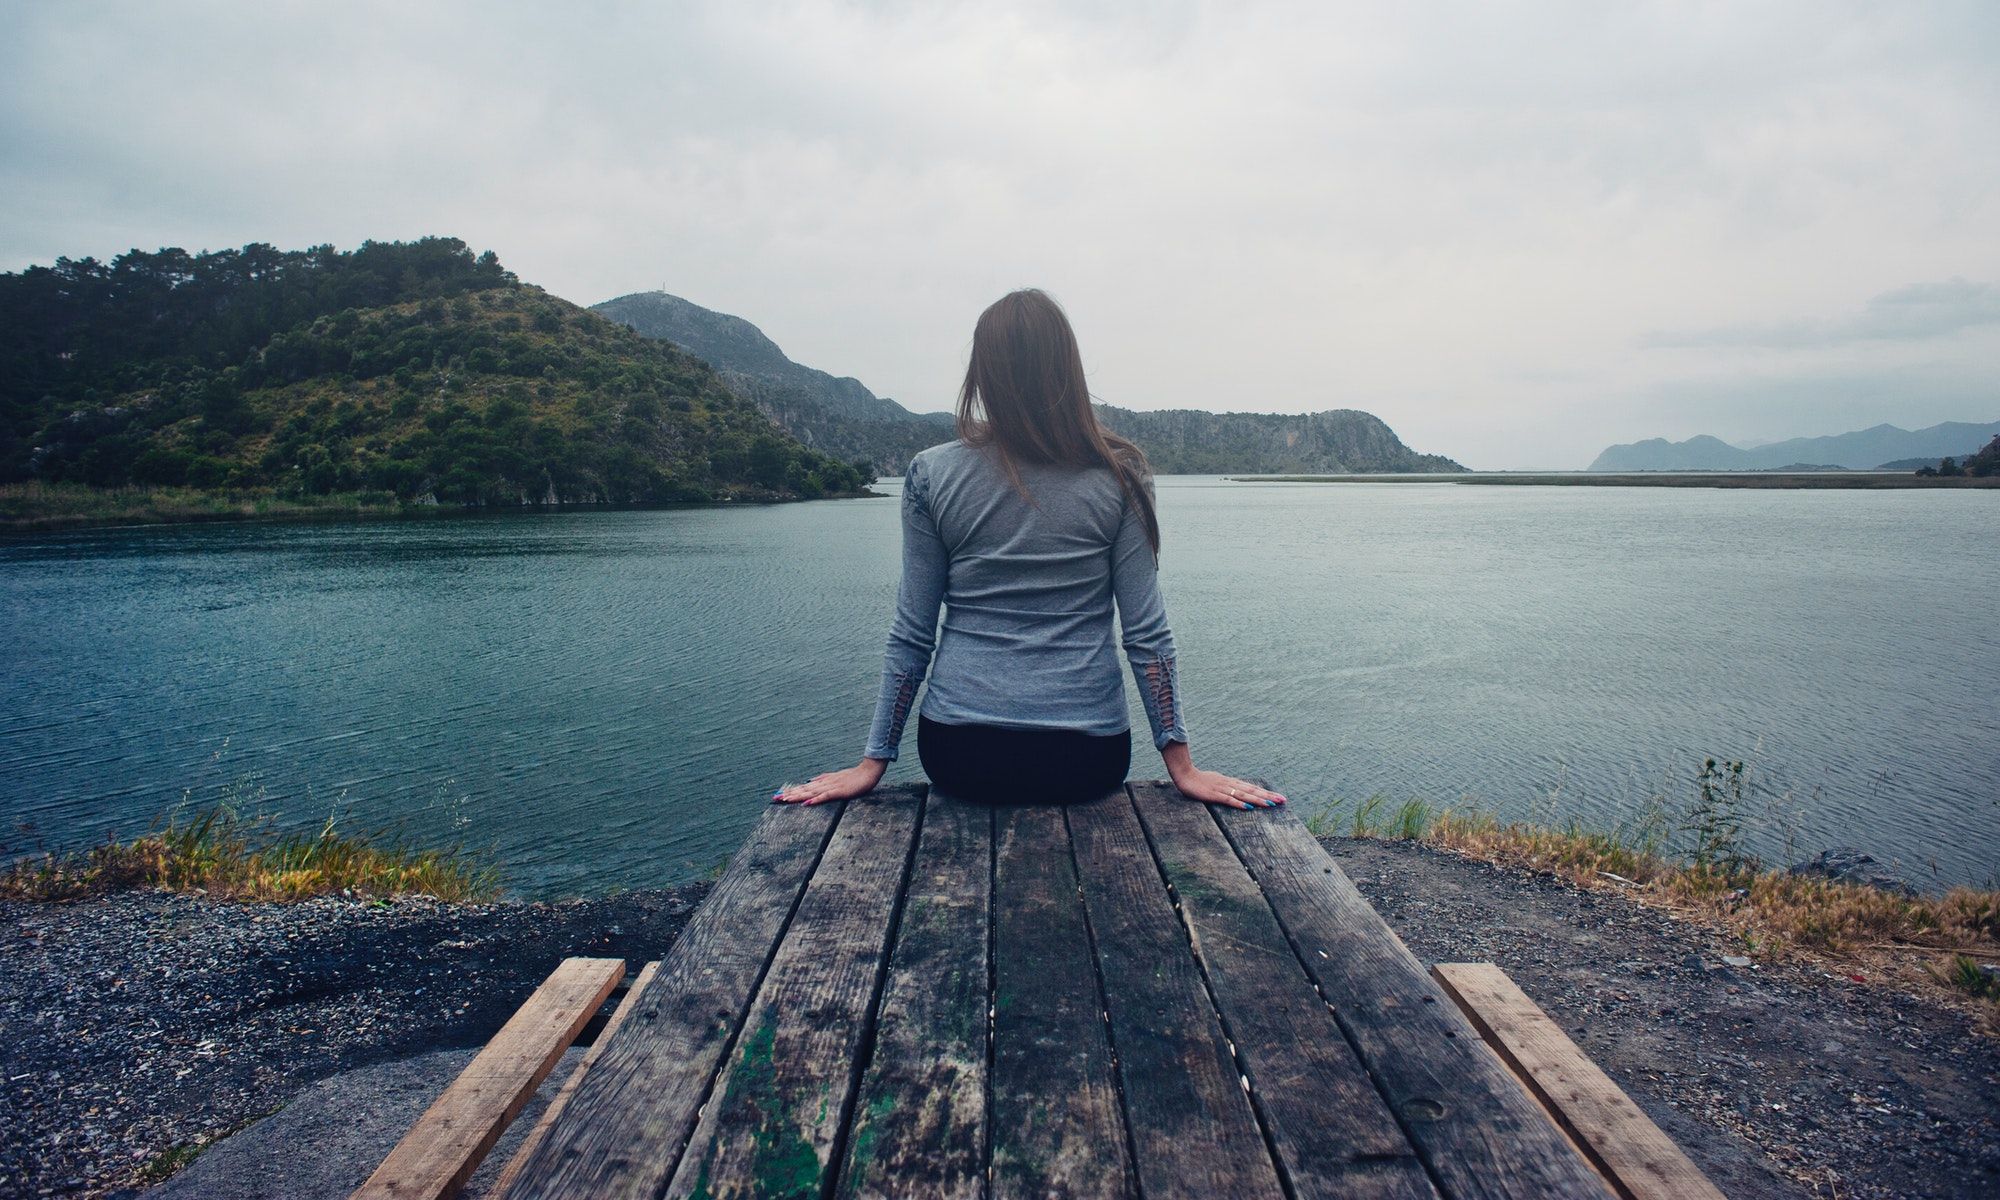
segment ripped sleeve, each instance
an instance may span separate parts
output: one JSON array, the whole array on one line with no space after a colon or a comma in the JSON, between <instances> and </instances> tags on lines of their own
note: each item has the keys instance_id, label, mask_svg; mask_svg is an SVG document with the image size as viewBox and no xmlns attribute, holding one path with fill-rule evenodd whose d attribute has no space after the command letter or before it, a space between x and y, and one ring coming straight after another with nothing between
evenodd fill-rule
<instances>
[{"instance_id":1,"label":"ripped sleeve","mask_svg":"<svg viewBox=\"0 0 2000 1200\"><path fill-rule=\"evenodd\" d=\"M1120 620L1123 648L1138 687L1157 750L1174 741L1189 742L1177 676L1175 647L1157 581L1157 563L1140 515L1128 504L1112 549L1112 582ZM1150 497L1152 486L1150 478L1145 482Z\"/></svg>"}]
</instances>

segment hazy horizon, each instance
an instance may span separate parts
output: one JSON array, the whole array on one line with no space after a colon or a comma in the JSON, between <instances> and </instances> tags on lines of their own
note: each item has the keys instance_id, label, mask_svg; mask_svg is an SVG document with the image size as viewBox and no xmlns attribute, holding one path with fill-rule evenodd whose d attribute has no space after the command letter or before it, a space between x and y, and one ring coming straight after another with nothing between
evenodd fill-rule
<instances>
[{"instance_id":1,"label":"hazy horizon","mask_svg":"<svg viewBox=\"0 0 2000 1200\"><path fill-rule=\"evenodd\" d=\"M136 248L341 245L443 233L493 251L524 279L583 305L657 288L753 322L797 360L924 411L948 407L977 311L1009 287L1044 286L1071 312L1097 398L1126 408L1290 412L1357 407L1377 414L1412 447L1485 469L1580 468L1609 443L1710 434L1733 444L2000 417L2000 157L1989 148L2000 106L2000 10L1989 5L1537 6L1376 7L1267 4L940 9L896 4L601 6L558 13L527 6L361 4L320 11L222 3L196 8L14 6L5 15L0 172L13 203L0 233L0 271Z\"/></svg>"}]
</instances>

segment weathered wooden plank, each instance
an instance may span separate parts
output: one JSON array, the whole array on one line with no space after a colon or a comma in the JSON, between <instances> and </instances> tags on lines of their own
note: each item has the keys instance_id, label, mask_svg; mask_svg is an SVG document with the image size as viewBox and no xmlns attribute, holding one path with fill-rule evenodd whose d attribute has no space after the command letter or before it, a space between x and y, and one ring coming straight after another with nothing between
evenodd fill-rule
<instances>
[{"instance_id":1,"label":"weathered wooden plank","mask_svg":"<svg viewBox=\"0 0 2000 1200\"><path fill-rule=\"evenodd\" d=\"M991 1096L991 1195L994 1200L1087 1200L1138 1196L1079 888L1062 813L1044 806L996 810L993 916L994 997Z\"/></svg>"},{"instance_id":2,"label":"weathered wooden plank","mask_svg":"<svg viewBox=\"0 0 2000 1200\"><path fill-rule=\"evenodd\" d=\"M1722 1194L1684 1153L1498 966L1489 963L1437 964L1434 975L1487 1041L1540 1099L1625 1200L1723 1200Z\"/></svg>"},{"instance_id":3,"label":"weathered wooden plank","mask_svg":"<svg viewBox=\"0 0 2000 1200\"><path fill-rule=\"evenodd\" d=\"M1609 1189L1478 1036L1413 956L1295 816L1284 810L1211 811L1270 902L1297 956L1312 977L1441 1191L1450 1197L1609 1197Z\"/></svg>"},{"instance_id":4,"label":"weathered wooden plank","mask_svg":"<svg viewBox=\"0 0 2000 1200\"><path fill-rule=\"evenodd\" d=\"M673 945L653 980L638 993L633 1015L605 1042L602 1053L515 1180L508 1197L571 1196L656 1198L674 1170L720 1062L736 1037L751 996L827 842L851 801L812 806L771 805Z\"/></svg>"},{"instance_id":5,"label":"weathered wooden plank","mask_svg":"<svg viewBox=\"0 0 2000 1200\"><path fill-rule=\"evenodd\" d=\"M854 1105L837 1195L856 1198L968 1198L981 1196L985 1178L990 916L993 814L990 808L933 793L929 798L905 893L889 973L877 1011L873 1052Z\"/></svg>"},{"instance_id":6,"label":"weathered wooden plank","mask_svg":"<svg viewBox=\"0 0 2000 1200\"><path fill-rule=\"evenodd\" d=\"M900 895L924 808L922 792L897 788L854 800L828 844L745 1019L744 1030L664 1195L670 1198L804 1200L821 1197L838 1154L886 966Z\"/></svg>"},{"instance_id":7,"label":"weathered wooden plank","mask_svg":"<svg viewBox=\"0 0 2000 1200\"><path fill-rule=\"evenodd\" d=\"M1150 1200L1201 1197L1280 1197L1283 1191L1241 1075L1129 796L1122 788L1106 798L1067 810L1070 833L1110 1019L1110 1037L1120 1073L1127 1125L1132 1136L1141 1191Z\"/></svg>"},{"instance_id":8,"label":"weathered wooden plank","mask_svg":"<svg viewBox=\"0 0 2000 1200\"><path fill-rule=\"evenodd\" d=\"M454 1196L620 980L626 967L621 959L569 958L561 963L436 1100L353 1196L358 1200L426 1200Z\"/></svg>"},{"instance_id":9,"label":"weathered wooden plank","mask_svg":"<svg viewBox=\"0 0 2000 1200\"><path fill-rule=\"evenodd\" d=\"M496 1195L505 1195L572 1096L581 1080L595 1063L611 1036L633 1010L636 999L657 973L660 965L657 961L645 965L605 1024L603 1029L552 1099L495 1182L492 1192Z\"/></svg>"},{"instance_id":10,"label":"weathered wooden plank","mask_svg":"<svg viewBox=\"0 0 2000 1200\"><path fill-rule=\"evenodd\" d=\"M1225 1029L1250 1081L1252 1095L1295 1197L1437 1197L1422 1164L1310 979L1303 971L1264 896L1202 804L1189 801L1168 785L1141 783L1132 786L1134 802L1203 968Z\"/></svg>"}]
</instances>

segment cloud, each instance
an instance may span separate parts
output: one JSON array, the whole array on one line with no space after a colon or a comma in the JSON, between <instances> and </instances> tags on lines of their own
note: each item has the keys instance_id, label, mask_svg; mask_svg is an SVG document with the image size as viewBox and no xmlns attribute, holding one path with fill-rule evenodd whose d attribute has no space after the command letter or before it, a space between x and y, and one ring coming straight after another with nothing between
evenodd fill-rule
<instances>
[{"instance_id":1,"label":"cloud","mask_svg":"<svg viewBox=\"0 0 2000 1200\"><path fill-rule=\"evenodd\" d=\"M1652 414L1645 433L1680 438L1706 432L1740 445L1797 437L1839 434L1885 422L1915 429L1950 420L1992 421L2000 418L2000 394L1990 374L1953 365L1917 364L1894 368L1807 368L1711 372L1699 377L1672 377L1649 388L1638 409Z\"/></svg>"},{"instance_id":2,"label":"cloud","mask_svg":"<svg viewBox=\"0 0 2000 1200\"><path fill-rule=\"evenodd\" d=\"M1777 0L1761 5L1213 2L961 5L834 2L539 5L493 1L294 6L220 0L202 5L14 5L0 47L0 270L134 248L315 244L450 233L498 255L524 278L583 304L654 286L753 320L794 357L922 409L948 405L978 311L1010 286L1044 285L1070 309L1096 393L1126 407L1376 411L1415 446L1491 466L1576 464L1657 419L1673 378L1726 379L1745 356L1744 328L1799 338L1796 319L1839 298L1886 293L1856 316L1807 330L1939 328L1991 303L1990 286L1973 298L1889 293L1912 279L2000 280L2000 158L1988 149L2000 116L2000 7L1987 0L1887 6L1856 0ZM1896 371L1895 354L1994 377L2000 356L1990 320L1952 337L1877 336L1802 347L1859 371ZM1662 354L1634 350L1648 330L1706 330L1730 322L1739 335ZM1875 419L1909 424L1935 397L1885 392Z\"/></svg>"},{"instance_id":3,"label":"cloud","mask_svg":"<svg viewBox=\"0 0 2000 1200\"><path fill-rule=\"evenodd\" d=\"M2000 324L2000 287L1954 278L1944 282L1914 284L1873 296L1860 312L1832 320L1800 320L1768 324L1749 323L1689 331L1657 331L1641 336L1640 345L1653 348L1731 347L1793 349L1836 346L1849 343L1876 341L1917 341L1943 337L1977 326Z\"/></svg>"}]
</instances>

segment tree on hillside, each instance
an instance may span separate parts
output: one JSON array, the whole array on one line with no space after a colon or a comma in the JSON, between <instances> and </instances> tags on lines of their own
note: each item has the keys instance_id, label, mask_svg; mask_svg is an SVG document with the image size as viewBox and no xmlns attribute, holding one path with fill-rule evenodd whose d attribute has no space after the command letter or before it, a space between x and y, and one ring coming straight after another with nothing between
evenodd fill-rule
<instances>
[{"instance_id":1,"label":"tree on hillside","mask_svg":"<svg viewBox=\"0 0 2000 1200\"><path fill-rule=\"evenodd\" d=\"M1966 459L1962 468L1965 474L1978 477L1986 477L2000 474L2000 435L1996 435L1987 445Z\"/></svg>"}]
</instances>

